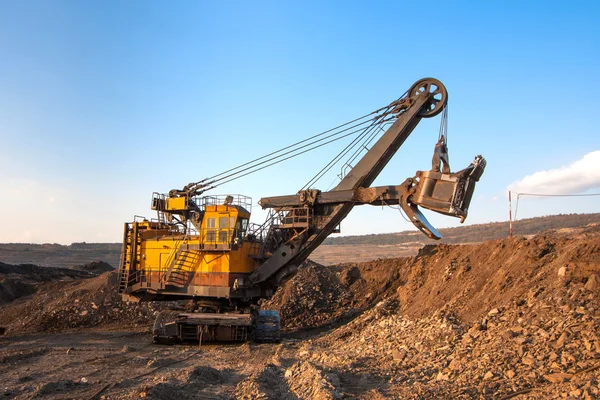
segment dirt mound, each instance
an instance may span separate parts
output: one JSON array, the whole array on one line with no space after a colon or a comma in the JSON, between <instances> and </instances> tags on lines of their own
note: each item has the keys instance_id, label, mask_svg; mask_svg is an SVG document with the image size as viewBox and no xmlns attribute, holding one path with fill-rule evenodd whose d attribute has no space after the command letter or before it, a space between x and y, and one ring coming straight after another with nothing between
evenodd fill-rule
<instances>
[{"instance_id":1,"label":"dirt mound","mask_svg":"<svg viewBox=\"0 0 600 400\"><path fill-rule=\"evenodd\" d=\"M36 291L41 284L54 281L69 282L92 277L96 275L92 271L78 270L74 270L63 268L58 268L42 267L30 264L13 265L0 263L0 305L8 303L18 298L31 295Z\"/></svg>"},{"instance_id":2,"label":"dirt mound","mask_svg":"<svg viewBox=\"0 0 600 400\"><path fill-rule=\"evenodd\" d=\"M261 305L263 309L277 309L282 317L283 326L287 328L312 327L323 325L331 320L341 317L352 306L353 300L352 294L338 277L334 268L329 268L309 261L301 266L295 276L276 292L275 296Z\"/></svg>"},{"instance_id":3,"label":"dirt mound","mask_svg":"<svg viewBox=\"0 0 600 400\"><path fill-rule=\"evenodd\" d=\"M17 279L5 278L0 278L0 304L8 303L20 297L29 295L35 293L35 285L29 284Z\"/></svg>"},{"instance_id":4,"label":"dirt mound","mask_svg":"<svg viewBox=\"0 0 600 400\"><path fill-rule=\"evenodd\" d=\"M130 398L136 398L145 397L151 399L177 400L207 398L221 398L220 396L216 397L210 396L211 387L225 383L230 380L235 376L233 372L229 370L221 370L207 366L199 366L194 368L187 368L180 372L169 376L170 379L162 379L137 391Z\"/></svg>"},{"instance_id":5,"label":"dirt mound","mask_svg":"<svg viewBox=\"0 0 600 400\"><path fill-rule=\"evenodd\" d=\"M337 323L341 323L349 320L365 309L375 304L385 296L389 289L399 278L399 269L411 259L399 259L394 261L395 267L390 269L388 260L381 260L369 263L349 265L325 266L309 261L302 265L295 276L281 287L270 300L266 301L261 304L262 309L274 309L279 311L282 319L282 327L288 330L292 329L325 327Z\"/></svg>"},{"instance_id":6,"label":"dirt mound","mask_svg":"<svg viewBox=\"0 0 600 400\"><path fill-rule=\"evenodd\" d=\"M82 386L90 386L86 383L78 381L66 380L61 380L54 382L49 382L38 386L33 394L32 398L38 398L48 396L65 396L79 390L82 390Z\"/></svg>"},{"instance_id":7,"label":"dirt mound","mask_svg":"<svg viewBox=\"0 0 600 400\"><path fill-rule=\"evenodd\" d=\"M115 268L109 264L105 262L99 260L97 261L93 261L89 263L82 265L77 265L70 267L70 269L83 271L88 272L94 274L100 274L111 271L115 270Z\"/></svg>"},{"instance_id":8,"label":"dirt mound","mask_svg":"<svg viewBox=\"0 0 600 400\"><path fill-rule=\"evenodd\" d=\"M600 398L600 233L597 229L584 229L568 234L539 235L530 239L520 238L499 240L476 245L454 246L449 245L425 246L415 258L391 259L345 266L330 267L338 280L325 273L327 285L351 292L351 302L344 299L310 311L296 307L295 321L311 322L309 314L334 309L334 315L344 315L344 309L352 305L363 310L356 318L321 337L305 342L298 354L299 361L308 363L318 370L335 374L339 379L336 391L347 395L374 398L502 398L521 393L540 399L559 393L564 397L593 399ZM303 288L304 294L313 293L312 304L318 305L328 298L319 294L325 291ZM282 310L290 309L287 300L297 301L295 297L276 296ZM316 266L303 272L320 276L314 269L328 268ZM287 293L292 288L284 287L281 292Z\"/></svg>"},{"instance_id":9,"label":"dirt mound","mask_svg":"<svg viewBox=\"0 0 600 400\"><path fill-rule=\"evenodd\" d=\"M393 296L399 300L400 312L414 318L425 317L439 311L447 314L451 313L464 322L471 322L484 315L491 308L516 301L523 301L537 296L536 291L554 291L565 282L557 276L559 268L565 279L584 283L594 271L600 271L600 231L594 227L580 229L578 233L541 235L528 239L522 237L492 241L476 245L428 245L421 249L418 256L325 267L310 261L303 265L295 276L278 289L273 298L262 303L261 307L279 310L282 317L282 325L285 329L312 328L344 323L382 300Z\"/></svg>"},{"instance_id":10,"label":"dirt mound","mask_svg":"<svg viewBox=\"0 0 600 400\"><path fill-rule=\"evenodd\" d=\"M286 369L280 365L268 364L262 369L248 377L237 385L235 393L235 399L285 399L290 400L301 399L329 400L342 398L342 394L336 390L335 383L339 384L339 380L335 374L327 374L310 362L298 362Z\"/></svg>"},{"instance_id":11,"label":"dirt mound","mask_svg":"<svg viewBox=\"0 0 600 400\"><path fill-rule=\"evenodd\" d=\"M455 314L438 311L426 317L412 318L402 314L400 302L394 297L382 302L351 322L312 342L302 358L326 369L338 371L342 389L351 390L356 381L363 379L366 390L370 387L383 397L394 396L401 398L502 398L521 391L530 393L531 398L542 398L560 393L577 398L599 398L600 390L600 295L596 278L589 278L586 283L566 279L556 291L542 290L540 286L531 287L538 295L525 299L517 298L501 307L489 309L484 315L471 323L462 322Z\"/></svg>"},{"instance_id":12,"label":"dirt mound","mask_svg":"<svg viewBox=\"0 0 600 400\"><path fill-rule=\"evenodd\" d=\"M112 327L150 326L158 307L166 307L167 305L155 307L150 303L130 304L122 302L117 292L118 278L116 271L105 273L97 277L71 282L68 286L61 282L52 282L41 286L37 292L30 297L15 301L0 308L0 326L7 328L7 334L13 335L19 333L46 332L57 332L75 329L84 329L94 327Z\"/></svg>"},{"instance_id":13,"label":"dirt mound","mask_svg":"<svg viewBox=\"0 0 600 400\"><path fill-rule=\"evenodd\" d=\"M102 262L95 262L88 264L79 266L79 268L73 267L73 269L66 268L44 267L31 264L27 264L13 265L0 262L0 275L5 276L20 276L38 282L42 282L50 280L58 280L63 279L68 280L69 278L76 279L88 277L93 273L84 269L94 265L109 265Z\"/></svg>"},{"instance_id":14,"label":"dirt mound","mask_svg":"<svg viewBox=\"0 0 600 400\"><path fill-rule=\"evenodd\" d=\"M235 394L235 398L244 400L275 399L292 400L298 398L291 393L284 377L284 372L281 367L272 364L268 364L259 371L249 376L237 385Z\"/></svg>"},{"instance_id":15,"label":"dirt mound","mask_svg":"<svg viewBox=\"0 0 600 400\"><path fill-rule=\"evenodd\" d=\"M427 255L423 254L400 271L400 283L396 291L402 304L401 312L413 317L422 317L431 314L437 310L455 313L462 321L471 322L480 317L492 308L509 304L514 301L530 300L538 296L540 292L553 292L561 288L565 281L585 282L590 276L600 270L600 234L584 232L579 238L540 235L530 239L519 238L499 240L471 246L454 246L442 245L432 248Z\"/></svg>"}]
</instances>

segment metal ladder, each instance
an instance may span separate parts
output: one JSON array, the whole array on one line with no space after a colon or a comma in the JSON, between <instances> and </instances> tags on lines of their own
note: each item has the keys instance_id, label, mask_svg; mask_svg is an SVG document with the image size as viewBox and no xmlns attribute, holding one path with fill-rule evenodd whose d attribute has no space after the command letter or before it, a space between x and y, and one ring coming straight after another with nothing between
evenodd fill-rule
<instances>
[{"instance_id":1,"label":"metal ladder","mask_svg":"<svg viewBox=\"0 0 600 400\"><path fill-rule=\"evenodd\" d=\"M139 236L137 229L133 229L129 224L125 224L124 233L124 237L121 255L119 274L119 286L118 293L124 293L128 286L129 286L132 274L131 273L133 264L135 264L135 260L137 249L137 237L133 236Z\"/></svg>"},{"instance_id":2,"label":"metal ladder","mask_svg":"<svg viewBox=\"0 0 600 400\"><path fill-rule=\"evenodd\" d=\"M188 279L189 267L195 265L198 257L197 252L180 247L177 252L168 270L164 276L164 283L169 285L182 286L186 285Z\"/></svg>"}]
</instances>

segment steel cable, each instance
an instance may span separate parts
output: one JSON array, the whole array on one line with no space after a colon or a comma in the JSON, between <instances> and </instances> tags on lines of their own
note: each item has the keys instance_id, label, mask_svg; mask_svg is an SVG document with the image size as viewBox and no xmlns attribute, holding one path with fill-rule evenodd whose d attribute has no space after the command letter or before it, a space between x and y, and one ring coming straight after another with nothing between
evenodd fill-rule
<instances>
[{"instance_id":1,"label":"steel cable","mask_svg":"<svg viewBox=\"0 0 600 400\"><path fill-rule=\"evenodd\" d=\"M382 134L386 132L385 131L382 127L382 126L386 126L390 124L392 122L390 121L387 122L382 124L377 127L378 129L374 130L371 134L370 137L366 138L362 145L356 150L346 163L347 164L351 165L356 159L360 154L360 153L363 149L367 149L368 152L368 146L378 134Z\"/></svg>"},{"instance_id":2,"label":"steel cable","mask_svg":"<svg viewBox=\"0 0 600 400\"><path fill-rule=\"evenodd\" d=\"M226 174L240 169L244 167L252 168L257 165L252 165L252 164L274 155L295 147L299 145L310 141L321 136L331 132L336 132L324 138L322 138L317 141L310 143L308 143L296 150L303 148L319 141L336 135L347 130L365 124L371 120L367 120L360 123L337 132L334 131L353 123L364 119L374 114L378 113L389 106L386 107L382 108L343 124L315 135L272 152L234 167L222 172L197 182L198 183L214 180L219 177Z\"/></svg>"},{"instance_id":3,"label":"steel cable","mask_svg":"<svg viewBox=\"0 0 600 400\"><path fill-rule=\"evenodd\" d=\"M303 186L301 190L305 189L316 183L319 180L343 157L351 150L355 147L357 142L353 141L337 155L308 182ZM362 146L357 149L348 159L345 163L342 164L340 175L340 180L343 173L343 169L345 165L350 165L358 156L363 147L366 148L377 135L377 130L375 130L369 138L365 139ZM378 126L381 131L385 133L381 127L393 122L397 118L396 114L392 119L384 119L373 123L371 126L364 129L370 129L371 127ZM397 102L406 97L409 91L407 90L395 101ZM388 112L391 107L391 103L389 106L379 109L378 112L387 108ZM366 135L362 134L361 135L358 140ZM335 182L335 178L330 186L331 187ZM387 114L385 113L380 116L383 117ZM373 118L375 122L377 118Z\"/></svg>"},{"instance_id":4,"label":"steel cable","mask_svg":"<svg viewBox=\"0 0 600 400\"><path fill-rule=\"evenodd\" d=\"M243 170L237 171L221 177L226 172L221 173L215 176L221 176L220 178L211 180L207 178L197 183L200 183L208 181L207 185L211 185L217 182L221 182L220 184L227 182L229 182L233 179L227 179L239 175L240 177L248 175L248 169L251 169L280 158L290 154L292 155L281 160L267 165L270 166L282 161L292 158L298 155L306 153L308 151L299 151L327 139L337 136L339 137L336 138L325 143L311 148L311 150L322 146L356 133L361 131L365 128L361 128L341 136L339 136L340 134L369 122L369 120L367 120L321 138L305 144L304 145L287 151L269 158L265 159L269 155L258 158L254 161L261 161L259 162L248 162L230 170L230 171L234 171L244 166L248 166ZM282 151L294 147L296 145L291 145L270 154L276 154ZM252 171L258 171L265 168L259 168ZM218 185L214 185L211 187L215 187ZM221 181L226 180L225 182Z\"/></svg>"},{"instance_id":5,"label":"steel cable","mask_svg":"<svg viewBox=\"0 0 600 400\"><path fill-rule=\"evenodd\" d=\"M342 165L339 176L342 180L344 166L349 165L355 160L363 149L368 149L367 147L378 134L380 132L386 133L381 127L392 123L396 119L394 118L385 119L373 124L369 127L365 128L365 132L358 137L345 148L320 171L301 189L303 190L309 187L321 179L336 164L355 147L361 139L366 138L362 143L355 151ZM369 133L370 129L373 132ZM332 183L330 187L334 184Z\"/></svg>"},{"instance_id":6,"label":"steel cable","mask_svg":"<svg viewBox=\"0 0 600 400\"><path fill-rule=\"evenodd\" d=\"M230 179L220 182L219 185L224 184L232 181L261 170L277 164L297 156L313 150L317 148L321 147L336 141L355 134L361 130L356 130L358 131L351 132L347 134L329 141L315 146L307 149L301 152L297 153L263 166L259 168L254 169L250 171L246 171L242 175L236 174ZM206 190L211 189L217 187L218 185L213 185ZM219 181L228 177L225 177L218 180ZM253 168L259 165L261 165L258 164L252 167ZM212 182L207 183L212 185Z\"/></svg>"},{"instance_id":7,"label":"steel cable","mask_svg":"<svg viewBox=\"0 0 600 400\"><path fill-rule=\"evenodd\" d=\"M373 127L375 123L372 123L370 127L365 128L362 133L358 136L342 150L308 182L303 186L301 190L308 188L315 183L320 179L336 164L350 151L355 147L366 134L367 131Z\"/></svg>"},{"instance_id":8,"label":"steel cable","mask_svg":"<svg viewBox=\"0 0 600 400\"><path fill-rule=\"evenodd\" d=\"M200 184L204 191L214 188L220 185L248 175L336 141L354 134L359 133L357 137L318 173L308 184L315 183L337 163L343 157L347 154L363 139L363 146L368 145L376 135L371 131L375 127L383 125L398 117L394 113L391 118L386 118L396 105L395 102L365 115L318 134L234 167L215 175L190 184L186 188ZM368 126L346 133L350 130L371 122ZM350 157L352 162L355 159L361 148ZM406 96L406 91L398 100ZM323 143L319 143L331 138L335 138ZM376 117L366 119L372 115Z\"/></svg>"}]
</instances>

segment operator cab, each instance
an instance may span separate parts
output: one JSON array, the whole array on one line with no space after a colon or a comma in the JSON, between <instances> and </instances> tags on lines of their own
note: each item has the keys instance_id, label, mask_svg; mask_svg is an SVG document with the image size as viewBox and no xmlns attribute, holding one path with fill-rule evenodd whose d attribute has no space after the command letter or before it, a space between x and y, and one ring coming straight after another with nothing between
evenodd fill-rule
<instances>
[{"instance_id":1,"label":"operator cab","mask_svg":"<svg viewBox=\"0 0 600 400\"><path fill-rule=\"evenodd\" d=\"M168 194L153 193L152 204L152 209L157 211L159 222L177 227L188 235L198 235L201 244L209 248L217 249L241 244L247 233L251 211L251 197L240 195L193 196L192 197L178 193Z\"/></svg>"},{"instance_id":2,"label":"operator cab","mask_svg":"<svg viewBox=\"0 0 600 400\"><path fill-rule=\"evenodd\" d=\"M224 200L220 200L215 196L202 198L202 221L200 229L198 233L201 242L207 247L215 246L215 248L222 246L238 245L242 243L247 231L250 212L239 201L234 203L234 196L226 196Z\"/></svg>"}]
</instances>

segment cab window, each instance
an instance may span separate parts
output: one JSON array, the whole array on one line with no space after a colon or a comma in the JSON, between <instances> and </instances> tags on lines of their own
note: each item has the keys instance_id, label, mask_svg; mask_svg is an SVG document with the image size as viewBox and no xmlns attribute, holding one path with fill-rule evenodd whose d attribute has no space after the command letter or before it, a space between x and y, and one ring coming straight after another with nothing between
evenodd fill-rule
<instances>
[{"instance_id":1,"label":"cab window","mask_svg":"<svg viewBox=\"0 0 600 400\"><path fill-rule=\"evenodd\" d=\"M234 233L240 243L243 241L246 234L246 232L248 225L248 219L246 218L239 218L236 223L235 228L235 233Z\"/></svg>"},{"instance_id":2,"label":"cab window","mask_svg":"<svg viewBox=\"0 0 600 400\"><path fill-rule=\"evenodd\" d=\"M212 217L214 218L207 218L206 221L206 229L207 227L206 235L206 239L204 239L208 242L215 242L216 240L216 218Z\"/></svg>"},{"instance_id":3,"label":"cab window","mask_svg":"<svg viewBox=\"0 0 600 400\"><path fill-rule=\"evenodd\" d=\"M218 241L224 243L230 242L229 241L230 237L229 236L229 216L222 216L224 217L219 217L219 234Z\"/></svg>"}]
</instances>

